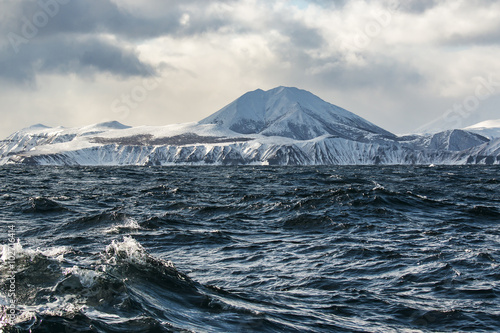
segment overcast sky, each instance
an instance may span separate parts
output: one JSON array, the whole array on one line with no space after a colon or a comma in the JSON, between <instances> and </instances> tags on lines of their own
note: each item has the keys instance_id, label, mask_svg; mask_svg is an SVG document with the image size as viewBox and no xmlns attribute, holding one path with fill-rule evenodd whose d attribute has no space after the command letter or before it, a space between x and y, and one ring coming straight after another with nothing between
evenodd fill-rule
<instances>
[{"instance_id":1,"label":"overcast sky","mask_svg":"<svg viewBox=\"0 0 500 333\"><path fill-rule=\"evenodd\" d=\"M372 1L350 0L323 1L319 0L222 0L218 1L196 0L0 0L0 134L2 138L21 128L40 123L50 126L81 126L115 119L127 125L159 125L200 120L221 108L246 92L259 88L267 90L279 86L292 86L308 90L327 101L347 109L395 133L409 132L437 118L463 127L482 120L500 117L500 1L492 0L376 0Z\"/></svg>"}]
</instances>

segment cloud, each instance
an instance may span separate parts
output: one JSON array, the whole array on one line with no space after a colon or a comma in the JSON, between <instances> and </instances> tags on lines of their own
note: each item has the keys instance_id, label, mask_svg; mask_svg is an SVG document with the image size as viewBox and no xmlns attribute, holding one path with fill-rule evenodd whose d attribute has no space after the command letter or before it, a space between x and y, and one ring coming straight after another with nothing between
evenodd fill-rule
<instances>
[{"instance_id":1,"label":"cloud","mask_svg":"<svg viewBox=\"0 0 500 333\"><path fill-rule=\"evenodd\" d=\"M34 82L38 74L53 73L69 74L74 73L85 76L97 71L106 72L124 77L131 76L147 76L155 72L154 65L141 60L138 53L134 49L134 43L166 36L185 38L213 33L219 34L236 33L243 34L256 32L265 34L270 26L289 39L288 43L302 50L321 47L323 41L321 35L313 28L308 27L293 18L284 18L273 13L272 20L267 21L263 26L254 25L255 21L248 20L248 13L253 11L254 2L236 1L220 1L216 2L196 1L151 1L139 8L135 7L136 3L114 2L107 0L76 0L60 3L56 0L47 0L39 2L21 0L17 2L7 1L6 5L11 13L2 25L0 33L8 36L9 43L4 43L0 49L0 77L18 82ZM258 15L260 20L265 9L263 5ZM284 56L288 50L275 50Z\"/></svg>"},{"instance_id":2,"label":"cloud","mask_svg":"<svg viewBox=\"0 0 500 333\"><path fill-rule=\"evenodd\" d=\"M118 120L139 125L145 123L192 121L202 118L248 90L285 85L308 89L331 102L347 108L395 132L402 130L407 131L439 116L449 107L473 92L476 84L474 78L500 72L500 66L497 61L500 49L500 2L489 0L453 1L417 0L363 0L275 0L221 0L217 1L195 0L176 1L172 0L40 0L0 0L0 48L0 86L16 90L16 95L27 100L22 106L29 115L31 97L47 95L39 114L50 114L50 102L55 109L79 104L77 93L63 97L39 84L47 80L70 86L74 90L85 88L85 95L103 104L91 104L99 113L64 118L63 111L53 121L73 123L75 118L88 123L100 121L94 114L102 114L111 119L116 116L109 108L114 98L130 91L145 78L160 75L164 77L163 83L128 118ZM30 24L34 24L37 32L27 37L22 32ZM12 43L12 33L24 38L16 50ZM6 101L0 111L21 107ZM46 5L57 2L60 6L46 9ZM489 110L491 104L484 102L481 106ZM24 91L26 84L36 88ZM8 93L0 91L0 100ZM14 117L2 112L2 118ZM373 117L374 108L379 114Z\"/></svg>"},{"instance_id":3,"label":"cloud","mask_svg":"<svg viewBox=\"0 0 500 333\"><path fill-rule=\"evenodd\" d=\"M235 23L229 15L233 7L239 4L241 0L211 1L190 0L178 1L161 1L153 0L142 2L102 0L42 0L38 1L26 0L6 0L6 6L11 15L6 16L7 20L2 26L2 33L11 32L21 32L24 25L24 18L31 22L35 21L40 12L48 13L50 17L47 25L40 29L39 37L62 34L109 34L125 40L143 40L168 35L193 35L216 30L223 26ZM181 20L188 15L191 19L188 26Z\"/></svg>"},{"instance_id":4,"label":"cloud","mask_svg":"<svg viewBox=\"0 0 500 333\"><path fill-rule=\"evenodd\" d=\"M16 0L15 5L10 2L10 10L14 13L1 29L21 33L26 19L31 23L35 23L38 14L43 13L49 14L49 23L41 28L37 37L41 37L62 34L110 34L130 38L139 38L154 37L175 29L179 24L173 19L178 13L175 7L165 15L163 20L151 20L136 13L131 13L108 0L66 0L62 3L58 0L44 0L40 1Z\"/></svg>"},{"instance_id":5,"label":"cloud","mask_svg":"<svg viewBox=\"0 0 500 333\"><path fill-rule=\"evenodd\" d=\"M0 48L0 78L15 82L34 82L37 75L57 73L61 75L76 74L88 77L98 72L116 75L120 77L141 76L149 76L157 72L152 66L141 61L137 52L132 48L128 48L106 39L97 37L89 38L85 36L73 38L66 36L52 38L41 41L33 41L27 45L17 54L7 47Z\"/></svg>"},{"instance_id":6,"label":"cloud","mask_svg":"<svg viewBox=\"0 0 500 333\"><path fill-rule=\"evenodd\" d=\"M405 11L417 14L421 14L428 10L432 9L433 8L438 4L438 0L406 0L405 2L401 4L401 9Z\"/></svg>"}]
</instances>

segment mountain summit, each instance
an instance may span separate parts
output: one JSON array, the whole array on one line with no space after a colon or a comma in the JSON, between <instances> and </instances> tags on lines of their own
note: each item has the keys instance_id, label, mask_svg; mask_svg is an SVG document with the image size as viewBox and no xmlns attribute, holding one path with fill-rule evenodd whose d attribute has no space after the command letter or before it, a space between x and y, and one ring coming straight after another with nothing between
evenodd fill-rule
<instances>
[{"instance_id":1,"label":"mountain summit","mask_svg":"<svg viewBox=\"0 0 500 333\"><path fill-rule=\"evenodd\" d=\"M377 134L390 137L395 136L391 133L344 109L327 102L307 91L289 87L278 87L267 91L259 89L245 94L219 111L199 122L201 124L215 124L242 134L260 134L266 136L278 136L301 140L308 140L327 135L349 139L353 139L370 134Z\"/></svg>"}]
</instances>

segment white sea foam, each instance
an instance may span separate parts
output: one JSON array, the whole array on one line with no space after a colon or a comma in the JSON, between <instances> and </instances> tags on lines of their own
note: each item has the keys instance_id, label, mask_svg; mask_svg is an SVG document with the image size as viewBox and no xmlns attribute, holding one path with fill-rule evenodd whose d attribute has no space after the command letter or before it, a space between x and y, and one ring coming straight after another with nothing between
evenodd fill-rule
<instances>
[{"instance_id":1,"label":"white sea foam","mask_svg":"<svg viewBox=\"0 0 500 333\"><path fill-rule=\"evenodd\" d=\"M131 237L125 236L121 242L114 240L111 244L106 247L106 252L110 258L106 261L113 264L119 261L124 261L136 264L143 265L148 265L148 261L152 259L142 245L137 241ZM170 267L175 268L174 264L170 261L163 261L163 263L166 267Z\"/></svg>"},{"instance_id":2,"label":"white sea foam","mask_svg":"<svg viewBox=\"0 0 500 333\"><path fill-rule=\"evenodd\" d=\"M375 187L372 189L373 191L378 190L385 190L384 186L383 186L380 184L374 181L371 181L374 183Z\"/></svg>"},{"instance_id":3,"label":"white sea foam","mask_svg":"<svg viewBox=\"0 0 500 333\"><path fill-rule=\"evenodd\" d=\"M120 233L120 231L127 230L138 230L142 229L142 228L137 221L131 218L127 218L124 222L125 223L115 225L109 228L104 230L105 233L112 234Z\"/></svg>"},{"instance_id":4,"label":"white sea foam","mask_svg":"<svg viewBox=\"0 0 500 333\"><path fill-rule=\"evenodd\" d=\"M35 250L23 247L19 239L18 238L17 242L10 244L4 244L0 245L0 261L6 262L10 260L13 256L17 259L24 257L33 257L38 254L40 254L46 257L60 261L64 260L64 255L72 251L70 247L64 246L60 246L52 247L45 249L40 249L38 248Z\"/></svg>"},{"instance_id":5,"label":"white sea foam","mask_svg":"<svg viewBox=\"0 0 500 333\"><path fill-rule=\"evenodd\" d=\"M95 282L102 274L102 273L89 269L84 269L77 266L72 266L74 267L64 269L63 272L64 275L73 275L77 277L80 281L80 282L84 287L89 288L93 286Z\"/></svg>"}]
</instances>

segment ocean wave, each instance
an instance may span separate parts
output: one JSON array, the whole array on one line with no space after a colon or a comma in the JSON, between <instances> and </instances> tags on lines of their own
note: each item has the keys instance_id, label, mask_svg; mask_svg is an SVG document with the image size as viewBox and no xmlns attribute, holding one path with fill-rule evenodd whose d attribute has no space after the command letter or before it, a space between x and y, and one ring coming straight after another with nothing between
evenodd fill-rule
<instances>
[{"instance_id":1,"label":"ocean wave","mask_svg":"<svg viewBox=\"0 0 500 333\"><path fill-rule=\"evenodd\" d=\"M500 218L500 211L495 207L491 207L487 206L477 205L467 209L467 213L468 213L474 216L486 218Z\"/></svg>"},{"instance_id":2,"label":"ocean wave","mask_svg":"<svg viewBox=\"0 0 500 333\"><path fill-rule=\"evenodd\" d=\"M114 240L99 254L85 258L86 265L74 265L74 262L64 259L64 255L70 253L72 249L62 248L55 248L43 250L28 250L17 244L17 260L18 272L15 277L19 285L18 310L14 326L3 322L3 329L8 332L31 331L77 330L82 332L106 331L118 331L122 329L133 332L132 327L136 327L137 332L156 331L179 331L204 328L208 319L214 314L231 316L238 315L250 316L246 321L246 325L258 314L245 306L245 301L217 287L201 285L177 269L171 261L156 258L147 252L141 244L132 238L126 236L120 241ZM0 304L0 314L5 314L7 310L5 301ZM201 317L193 322L193 318L186 318L195 311ZM185 326L187 321L191 321L191 325ZM212 325L217 325L215 319Z\"/></svg>"},{"instance_id":3,"label":"ocean wave","mask_svg":"<svg viewBox=\"0 0 500 333\"><path fill-rule=\"evenodd\" d=\"M53 168L33 167L0 168L1 219L12 228L16 257L18 302L16 324L0 330L16 332L310 332L499 331L499 229L498 167L339 167L285 168L235 167L172 167L148 168L104 167ZM10 249L0 245L0 282L5 282ZM4 294L5 283L0 283L0 311L8 304ZM7 240L5 228L0 244Z\"/></svg>"},{"instance_id":4,"label":"ocean wave","mask_svg":"<svg viewBox=\"0 0 500 333\"><path fill-rule=\"evenodd\" d=\"M23 213L56 213L69 210L61 204L55 201L48 198L40 197L30 197L29 200L28 207L23 209Z\"/></svg>"},{"instance_id":5,"label":"ocean wave","mask_svg":"<svg viewBox=\"0 0 500 333\"><path fill-rule=\"evenodd\" d=\"M100 227L107 228L112 227L125 226L129 223L133 223L131 217L124 213L120 212L120 208L114 208L114 209L97 214L83 217L67 222L58 228L58 232L81 232L86 230L93 229Z\"/></svg>"},{"instance_id":6,"label":"ocean wave","mask_svg":"<svg viewBox=\"0 0 500 333\"><path fill-rule=\"evenodd\" d=\"M313 229L320 228L333 227L335 224L334 220L331 217L323 215L317 216L309 214L299 214L299 215L292 217L284 219L283 224L283 228L289 228L293 229L297 228L301 230L306 229Z\"/></svg>"}]
</instances>

